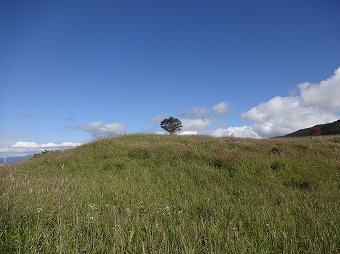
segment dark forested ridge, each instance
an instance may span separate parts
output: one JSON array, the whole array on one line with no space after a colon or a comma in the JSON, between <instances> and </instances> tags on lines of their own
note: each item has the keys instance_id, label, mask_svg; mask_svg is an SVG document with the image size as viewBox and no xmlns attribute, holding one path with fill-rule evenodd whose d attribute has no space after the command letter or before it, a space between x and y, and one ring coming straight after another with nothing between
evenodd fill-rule
<instances>
[{"instance_id":1,"label":"dark forested ridge","mask_svg":"<svg viewBox=\"0 0 340 254\"><path fill-rule=\"evenodd\" d=\"M311 136L330 135L339 135L340 133L340 119L336 121L331 123L316 125L312 127L303 129L287 134L281 137L296 137Z\"/></svg>"}]
</instances>

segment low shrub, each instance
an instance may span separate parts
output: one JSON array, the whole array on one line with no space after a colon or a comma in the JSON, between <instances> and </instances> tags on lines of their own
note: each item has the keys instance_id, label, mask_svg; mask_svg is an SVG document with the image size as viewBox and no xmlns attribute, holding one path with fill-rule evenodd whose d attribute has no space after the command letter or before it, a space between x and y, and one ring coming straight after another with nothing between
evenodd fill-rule
<instances>
[{"instance_id":1,"label":"low shrub","mask_svg":"<svg viewBox=\"0 0 340 254\"><path fill-rule=\"evenodd\" d=\"M285 169L286 168L286 164L283 162L279 161L275 161L271 163L271 169L275 172L277 172Z\"/></svg>"}]
</instances>

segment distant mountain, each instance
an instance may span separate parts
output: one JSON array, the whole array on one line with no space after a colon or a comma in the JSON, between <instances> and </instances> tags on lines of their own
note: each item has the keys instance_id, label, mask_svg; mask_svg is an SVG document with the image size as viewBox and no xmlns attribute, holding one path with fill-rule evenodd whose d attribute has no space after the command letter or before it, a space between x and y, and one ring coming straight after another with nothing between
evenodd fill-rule
<instances>
[{"instance_id":1,"label":"distant mountain","mask_svg":"<svg viewBox=\"0 0 340 254\"><path fill-rule=\"evenodd\" d=\"M32 155L28 155L24 156L16 156L6 157L6 162L7 164L11 164L16 162L28 159L32 157ZM0 164L4 164L5 162L5 158L0 158Z\"/></svg>"},{"instance_id":2,"label":"distant mountain","mask_svg":"<svg viewBox=\"0 0 340 254\"><path fill-rule=\"evenodd\" d=\"M316 125L312 127L299 130L285 135L280 137L297 137L312 136L331 135L339 135L340 133L340 119L336 121L331 123Z\"/></svg>"}]
</instances>

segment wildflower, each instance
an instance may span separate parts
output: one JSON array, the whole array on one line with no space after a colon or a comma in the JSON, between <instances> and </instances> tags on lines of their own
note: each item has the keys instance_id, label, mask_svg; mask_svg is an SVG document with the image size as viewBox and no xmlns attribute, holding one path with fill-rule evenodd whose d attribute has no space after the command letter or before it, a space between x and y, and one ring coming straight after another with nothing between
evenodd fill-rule
<instances>
[{"instance_id":1,"label":"wildflower","mask_svg":"<svg viewBox=\"0 0 340 254\"><path fill-rule=\"evenodd\" d=\"M94 204L89 204L89 207L92 209L96 209L96 205Z\"/></svg>"},{"instance_id":2,"label":"wildflower","mask_svg":"<svg viewBox=\"0 0 340 254\"><path fill-rule=\"evenodd\" d=\"M41 211L44 209L40 208L37 208L37 213L43 212Z\"/></svg>"}]
</instances>

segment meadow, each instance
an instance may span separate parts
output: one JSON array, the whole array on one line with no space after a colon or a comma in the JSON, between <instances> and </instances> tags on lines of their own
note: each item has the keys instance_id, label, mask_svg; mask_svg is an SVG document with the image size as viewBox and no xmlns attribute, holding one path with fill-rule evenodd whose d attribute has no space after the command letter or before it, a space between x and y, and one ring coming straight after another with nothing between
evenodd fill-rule
<instances>
[{"instance_id":1,"label":"meadow","mask_svg":"<svg viewBox=\"0 0 340 254\"><path fill-rule=\"evenodd\" d=\"M129 135L98 140L70 150L50 152L20 163L0 168L0 253L221 253L339 253L340 237L340 136L304 138L287 138L262 140L231 138L216 138L204 136L148 135Z\"/></svg>"}]
</instances>

